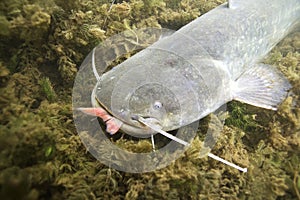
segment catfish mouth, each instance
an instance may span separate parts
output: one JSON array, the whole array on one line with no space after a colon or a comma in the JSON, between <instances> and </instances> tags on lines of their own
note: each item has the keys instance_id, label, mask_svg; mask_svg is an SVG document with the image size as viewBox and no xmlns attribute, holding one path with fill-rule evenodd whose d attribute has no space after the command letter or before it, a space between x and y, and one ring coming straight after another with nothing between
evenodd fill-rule
<instances>
[{"instance_id":1,"label":"catfish mouth","mask_svg":"<svg viewBox=\"0 0 300 200\"><path fill-rule=\"evenodd\" d=\"M92 103L98 107L99 107L106 111L109 115L121 121L122 123L120 129L127 134L128 134L135 137L146 138L150 137L152 135L156 134L157 132L153 130L149 127L145 125L138 120L140 116L141 117L148 123L153 125L160 129L163 127L161 123L157 118L150 116L144 116L139 114L135 114L127 113L127 117L124 118L115 116L106 106L102 104L100 100L96 97L95 96L95 101Z\"/></svg>"},{"instance_id":2,"label":"catfish mouth","mask_svg":"<svg viewBox=\"0 0 300 200\"><path fill-rule=\"evenodd\" d=\"M151 135L155 135L157 132L145 125L139 121L139 118L141 118L147 122L148 123L153 125L160 129L162 128L162 126L159 120L153 117L147 116L143 116L135 114L131 115L130 124L123 121L121 121L125 123L121 126L121 130L125 132L127 134L131 135L135 137L146 138L150 137Z\"/></svg>"}]
</instances>

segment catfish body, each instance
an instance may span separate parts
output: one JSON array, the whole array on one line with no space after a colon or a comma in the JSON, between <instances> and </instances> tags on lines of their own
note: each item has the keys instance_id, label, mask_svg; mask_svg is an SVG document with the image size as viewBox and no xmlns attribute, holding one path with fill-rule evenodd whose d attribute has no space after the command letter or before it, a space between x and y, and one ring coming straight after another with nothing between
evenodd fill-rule
<instances>
[{"instance_id":1,"label":"catfish body","mask_svg":"<svg viewBox=\"0 0 300 200\"><path fill-rule=\"evenodd\" d=\"M264 108L275 110L284 98L291 86L281 73L277 71L274 67L259 63L262 58L281 40L299 24L300 16L300 0L249 0L247 1L233 1L221 5L183 27L170 36L161 39L149 47L136 54L111 70L102 75L94 89L92 99L94 106L103 106L115 117L129 126L138 127L137 135L149 134L149 132L143 132L143 128L132 117L138 115L151 119L156 119L164 131L173 130L198 120L212 112L225 103L234 99Z\"/></svg>"}]
</instances>

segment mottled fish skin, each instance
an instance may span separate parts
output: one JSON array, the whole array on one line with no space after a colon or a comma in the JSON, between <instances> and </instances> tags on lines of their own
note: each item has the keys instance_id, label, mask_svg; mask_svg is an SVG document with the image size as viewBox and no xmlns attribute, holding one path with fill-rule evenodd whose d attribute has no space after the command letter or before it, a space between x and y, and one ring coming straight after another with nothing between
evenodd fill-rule
<instances>
[{"instance_id":1,"label":"mottled fish skin","mask_svg":"<svg viewBox=\"0 0 300 200\"><path fill-rule=\"evenodd\" d=\"M161 121L164 130L172 130L188 124L201 118L212 112L225 103L234 99L232 88L232 83L246 71L258 63L281 40L299 24L300 16L300 0L248 0L246 1L231 1L231 6L226 3L221 5L186 25L170 36L160 40L149 47L133 56L102 76L95 88L94 92L101 103L111 110L115 116L128 124L136 126L136 123L131 120L131 116L136 114L153 117ZM153 106L158 99L164 106L161 112L155 110Z\"/></svg>"}]
</instances>

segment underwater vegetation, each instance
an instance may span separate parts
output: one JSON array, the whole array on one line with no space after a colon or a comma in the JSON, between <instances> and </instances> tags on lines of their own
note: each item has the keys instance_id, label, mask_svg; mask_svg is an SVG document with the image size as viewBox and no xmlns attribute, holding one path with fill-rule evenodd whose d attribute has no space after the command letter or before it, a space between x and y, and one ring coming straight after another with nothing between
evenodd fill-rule
<instances>
[{"instance_id":1,"label":"underwater vegetation","mask_svg":"<svg viewBox=\"0 0 300 200\"><path fill-rule=\"evenodd\" d=\"M281 200L300 199L300 32L293 33L276 46L264 62L278 67L290 81L293 87L290 95L282 104L277 112L262 109L236 102L228 103L228 117L221 135L212 152L217 155L244 167L248 167L248 173L242 173L219 162L208 158L199 159L199 151L203 143L201 131L183 156L167 167L153 172L138 174L130 174L114 170L100 163L89 153L81 142L73 123L71 97L73 82L80 65L84 58L95 45L116 33L142 27L163 27L175 30L225 1L221 0L139 0L117 1L112 5L110 0L91 1L87 0L64 1L60 0L1 0L0 5L0 162L0 199L166 199L277 199ZM125 138L119 138L116 143L134 151L141 152L151 149L151 141L131 141ZM200 122L200 126L205 126L205 119Z\"/></svg>"}]
</instances>

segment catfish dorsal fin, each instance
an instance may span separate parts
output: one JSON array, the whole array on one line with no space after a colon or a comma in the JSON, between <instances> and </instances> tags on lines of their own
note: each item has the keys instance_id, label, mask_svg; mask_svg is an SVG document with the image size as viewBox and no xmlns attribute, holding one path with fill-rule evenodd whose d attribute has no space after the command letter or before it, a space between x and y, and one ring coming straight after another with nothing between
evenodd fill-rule
<instances>
[{"instance_id":1,"label":"catfish dorsal fin","mask_svg":"<svg viewBox=\"0 0 300 200\"><path fill-rule=\"evenodd\" d=\"M276 110L279 104L287 97L288 91L291 87L289 82L280 71L279 71L273 66L265 64L257 64L243 73L233 84L233 89L232 87L233 95L233 99L259 107L269 109Z\"/></svg>"}]
</instances>

